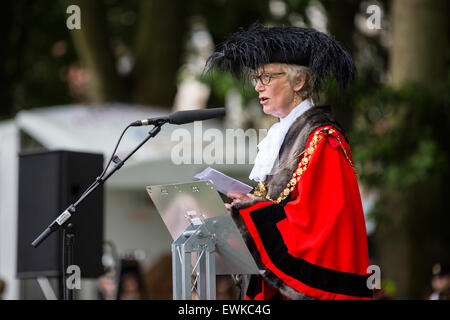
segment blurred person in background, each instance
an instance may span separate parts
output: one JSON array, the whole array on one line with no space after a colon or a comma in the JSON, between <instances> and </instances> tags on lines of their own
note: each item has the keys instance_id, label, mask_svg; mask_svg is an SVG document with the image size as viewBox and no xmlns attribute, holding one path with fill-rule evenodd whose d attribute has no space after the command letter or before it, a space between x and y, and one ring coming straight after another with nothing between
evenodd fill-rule
<instances>
[{"instance_id":1,"label":"blurred person in background","mask_svg":"<svg viewBox=\"0 0 450 320\"><path fill-rule=\"evenodd\" d=\"M113 269L106 269L105 273L101 275L98 279L98 290L97 294L99 300L115 300L116 298L117 288L117 284L115 280L115 270Z\"/></svg>"},{"instance_id":2,"label":"blurred person in background","mask_svg":"<svg viewBox=\"0 0 450 320\"><path fill-rule=\"evenodd\" d=\"M146 291L141 272L141 268L139 262L133 259L122 259L121 263L121 267L120 278L118 288L118 295L117 293L118 300L141 300L145 299L146 295Z\"/></svg>"},{"instance_id":3,"label":"blurred person in background","mask_svg":"<svg viewBox=\"0 0 450 320\"><path fill-rule=\"evenodd\" d=\"M432 271L432 275L431 284L432 292L427 299L432 300L450 300L450 265L446 264L438 263L433 266Z\"/></svg>"},{"instance_id":4,"label":"blurred person in background","mask_svg":"<svg viewBox=\"0 0 450 320\"><path fill-rule=\"evenodd\" d=\"M152 300L172 300L172 258L171 254L167 254L160 257L148 270L145 275L145 279L147 290L147 299Z\"/></svg>"},{"instance_id":5,"label":"blurred person in background","mask_svg":"<svg viewBox=\"0 0 450 320\"><path fill-rule=\"evenodd\" d=\"M239 297L239 290L236 286L232 278L228 275L218 275L216 279L216 299L219 300L234 300Z\"/></svg>"}]
</instances>

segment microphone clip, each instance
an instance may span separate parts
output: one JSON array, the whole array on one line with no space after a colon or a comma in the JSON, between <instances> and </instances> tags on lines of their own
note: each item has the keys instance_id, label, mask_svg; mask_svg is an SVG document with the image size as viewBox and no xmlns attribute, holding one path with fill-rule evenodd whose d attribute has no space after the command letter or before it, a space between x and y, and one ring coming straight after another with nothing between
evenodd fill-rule
<instances>
[{"instance_id":1,"label":"microphone clip","mask_svg":"<svg viewBox=\"0 0 450 320\"><path fill-rule=\"evenodd\" d=\"M169 117L161 117L157 118L153 118L141 120L134 121L134 122L129 125L131 126L146 126L151 125L160 126L170 121Z\"/></svg>"}]
</instances>

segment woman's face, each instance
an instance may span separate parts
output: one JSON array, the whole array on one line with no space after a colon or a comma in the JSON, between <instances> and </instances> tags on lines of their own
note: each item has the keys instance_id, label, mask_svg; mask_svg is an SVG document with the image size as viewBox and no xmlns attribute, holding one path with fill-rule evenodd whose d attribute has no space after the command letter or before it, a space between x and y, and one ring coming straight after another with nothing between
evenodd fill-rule
<instances>
[{"instance_id":1,"label":"woman's face","mask_svg":"<svg viewBox=\"0 0 450 320\"><path fill-rule=\"evenodd\" d=\"M300 98L295 99L295 94L294 89L291 84L286 75L280 67L279 64L271 63L258 68L256 75L260 76L264 74L277 73L281 73L283 74L273 76L268 84L263 84L258 80L255 86L255 90L259 93L259 99L260 103L263 107L263 112L270 115L280 118L283 118L287 116L293 108L301 102Z\"/></svg>"}]
</instances>

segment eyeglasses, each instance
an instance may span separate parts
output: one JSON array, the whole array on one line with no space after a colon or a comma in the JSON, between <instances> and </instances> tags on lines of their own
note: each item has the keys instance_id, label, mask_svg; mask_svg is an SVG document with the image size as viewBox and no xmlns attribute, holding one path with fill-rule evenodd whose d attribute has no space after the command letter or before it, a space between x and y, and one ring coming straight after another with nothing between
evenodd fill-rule
<instances>
[{"instance_id":1,"label":"eyeglasses","mask_svg":"<svg viewBox=\"0 0 450 320\"><path fill-rule=\"evenodd\" d=\"M262 85L268 85L273 77L285 74L285 72L280 72L278 73L264 73L260 75L252 75L251 80L252 85L255 86L257 85L259 79Z\"/></svg>"}]
</instances>

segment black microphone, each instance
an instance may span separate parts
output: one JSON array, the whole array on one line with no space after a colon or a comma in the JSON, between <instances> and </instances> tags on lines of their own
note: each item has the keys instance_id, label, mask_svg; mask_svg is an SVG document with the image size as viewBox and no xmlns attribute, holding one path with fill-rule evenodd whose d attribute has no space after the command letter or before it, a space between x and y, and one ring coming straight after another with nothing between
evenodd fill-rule
<instances>
[{"instance_id":1,"label":"black microphone","mask_svg":"<svg viewBox=\"0 0 450 320\"><path fill-rule=\"evenodd\" d=\"M136 126L157 125L167 123L179 125L188 123L222 117L225 116L226 113L224 108L214 108L212 109L206 109L192 110L178 111L166 116L159 117L141 120L136 121L131 124L131 126Z\"/></svg>"}]
</instances>

